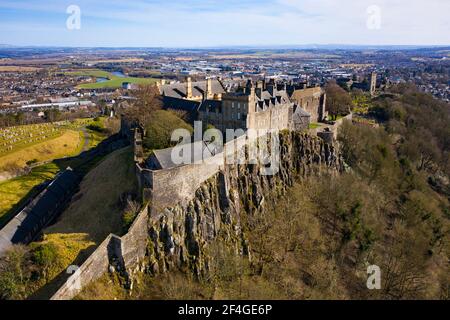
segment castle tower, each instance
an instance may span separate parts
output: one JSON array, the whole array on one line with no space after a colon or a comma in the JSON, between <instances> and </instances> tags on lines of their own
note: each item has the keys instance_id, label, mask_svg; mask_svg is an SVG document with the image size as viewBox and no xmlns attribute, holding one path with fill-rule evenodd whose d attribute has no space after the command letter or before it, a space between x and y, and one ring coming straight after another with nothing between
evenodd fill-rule
<instances>
[{"instance_id":1,"label":"castle tower","mask_svg":"<svg viewBox=\"0 0 450 320\"><path fill-rule=\"evenodd\" d=\"M377 73L373 72L371 73L370 86L370 94L373 96L375 94L377 83Z\"/></svg>"}]
</instances>

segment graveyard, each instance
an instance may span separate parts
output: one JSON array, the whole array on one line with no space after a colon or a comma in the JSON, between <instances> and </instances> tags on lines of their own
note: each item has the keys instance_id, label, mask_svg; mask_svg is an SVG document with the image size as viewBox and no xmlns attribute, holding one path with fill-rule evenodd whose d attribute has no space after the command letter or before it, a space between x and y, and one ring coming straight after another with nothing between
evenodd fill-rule
<instances>
[{"instance_id":1,"label":"graveyard","mask_svg":"<svg viewBox=\"0 0 450 320\"><path fill-rule=\"evenodd\" d=\"M107 136L103 133L88 128L93 124L99 127L103 126L103 119L79 119L72 121L64 121L52 123L46 123L4 128L0 129L0 225L7 221L16 208L35 195L40 185L52 179L61 169L53 160L75 156L88 149L94 147Z\"/></svg>"}]
</instances>

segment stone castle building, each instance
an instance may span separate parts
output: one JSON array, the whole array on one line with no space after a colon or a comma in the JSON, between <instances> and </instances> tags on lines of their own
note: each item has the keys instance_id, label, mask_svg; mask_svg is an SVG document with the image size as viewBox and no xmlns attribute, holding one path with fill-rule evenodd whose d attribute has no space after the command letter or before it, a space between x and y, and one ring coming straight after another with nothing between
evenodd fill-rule
<instances>
[{"instance_id":1,"label":"stone castle building","mask_svg":"<svg viewBox=\"0 0 450 320\"><path fill-rule=\"evenodd\" d=\"M261 80L255 84L249 80L244 86L239 88L234 92L225 93L220 101L214 100L205 100L200 106L198 110L198 120L202 121L206 124L211 125L222 131L229 129L276 129L280 130L285 129L301 129L306 128L309 124L310 115L300 108L299 106L292 102L286 90L278 90L277 85L273 82L266 84Z\"/></svg>"},{"instance_id":2,"label":"stone castle building","mask_svg":"<svg viewBox=\"0 0 450 320\"><path fill-rule=\"evenodd\" d=\"M308 128L311 121L316 122L324 120L326 116L325 108L326 96L321 87L308 88L285 83L279 84L273 80L267 81L258 81L254 83L249 79L245 84L238 83L233 90L227 90L224 84L219 79L208 79L204 81L192 82L189 77L186 82L166 85L162 84L158 86L163 99L164 108L169 109L182 110L188 113L188 119L202 121L205 127L209 125L223 131L227 129L283 129L300 130Z\"/></svg>"},{"instance_id":3,"label":"stone castle building","mask_svg":"<svg viewBox=\"0 0 450 320\"><path fill-rule=\"evenodd\" d=\"M326 108L326 95L323 89L319 87L314 87L312 88L296 89L292 92L291 96L291 100L293 101L311 115L311 122L320 122L325 120L327 115Z\"/></svg>"}]
</instances>

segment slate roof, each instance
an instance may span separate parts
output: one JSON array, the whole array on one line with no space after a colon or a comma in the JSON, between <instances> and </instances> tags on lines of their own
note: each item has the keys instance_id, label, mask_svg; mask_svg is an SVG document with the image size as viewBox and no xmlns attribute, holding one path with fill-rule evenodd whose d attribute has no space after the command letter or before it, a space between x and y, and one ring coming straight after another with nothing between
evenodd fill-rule
<instances>
[{"instance_id":1,"label":"slate roof","mask_svg":"<svg viewBox=\"0 0 450 320\"><path fill-rule=\"evenodd\" d=\"M151 169L155 170L166 169L172 168L184 165L187 163L178 164L172 161L172 152L174 148L166 148L168 149L154 150L147 162L147 166ZM199 141L194 143L189 144L191 151L191 158L190 163L193 163L197 161L201 161L203 159L203 155L214 155L222 151L220 148L206 144L204 141Z\"/></svg>"},{"instance_id":2,"label":"slate roof","mask_svg":"<svg viewBox=\"0 0 450 320\"><path fill-rule=\"evenodd\" d=\"M166 96L164 96L163 99L163 105L165 109L169 109L167 108L186 111L190 113L196 111L198 108L201 102L188 100L185 99Z\"/></svg>"},{"instance_id":3,"label":"slate roof","mask_svg":"<svg viewBox=\"0 0 450 320\"><path fill-rule=\"evenodd\" d=\"M293 114L294 116L307 117L311 117L311 115L305 110L301 107L297 105L294 106L294 110Z\"/></svg>"},{"instance_id":4,"label":"slate roof","mask_svg":"<svg viewBox=\"0 0 450 320\"><path fill-rule=\"evenodd\" d=\"M188 83L178 83L172 84L162 85L160 89L162 95L175 98L186 98L187 96L186 88ZM192 82L192 96L201 96L205 93L206 89L206 81L200 81L196 82ZM226 92L224 87L220 81L216 79L211 79L211 92L214 94L222 94Z\"/></svg>"},{"instance_id":5,"label":"slate roof","mask_svg":"<svg viewBox=\"0 0 450 320\"><path fill-rule=\"evenodd\" d=\"M259 111L262 111L267 109L278 105L289 104L291 103L291 101L288 94L286 90L279 91L275 89L272 93L267 90L258 92L257 90L256 95L256 102Z\"/></svg>"}]
</instances>

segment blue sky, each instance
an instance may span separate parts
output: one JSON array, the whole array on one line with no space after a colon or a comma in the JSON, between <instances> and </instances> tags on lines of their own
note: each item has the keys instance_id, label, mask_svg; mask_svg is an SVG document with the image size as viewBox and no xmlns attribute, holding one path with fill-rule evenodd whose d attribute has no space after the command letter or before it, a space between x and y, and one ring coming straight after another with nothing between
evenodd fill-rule
<instances>
[{"instance_id":1,"label":"blue sky","mask_svg":"<svg viewBox=\"0 0 450 320\"><path fill-rule=\"evenodd\" d=\"M81 46L140 46L195 47L237 45L285 45L308 44L432 45L450 45L450 20L447 15L450 10L450 0L229 0L223 1L213 0L73 0L0 0L0 44L26 45ZM66 21L69 16L66 12L69 5L77 5L81 10L81 30L67 30ZM369 28L367 22L375 14L378 28ZM378 11L368 11L375 5Z\"/></svg>"}]
</instances>

